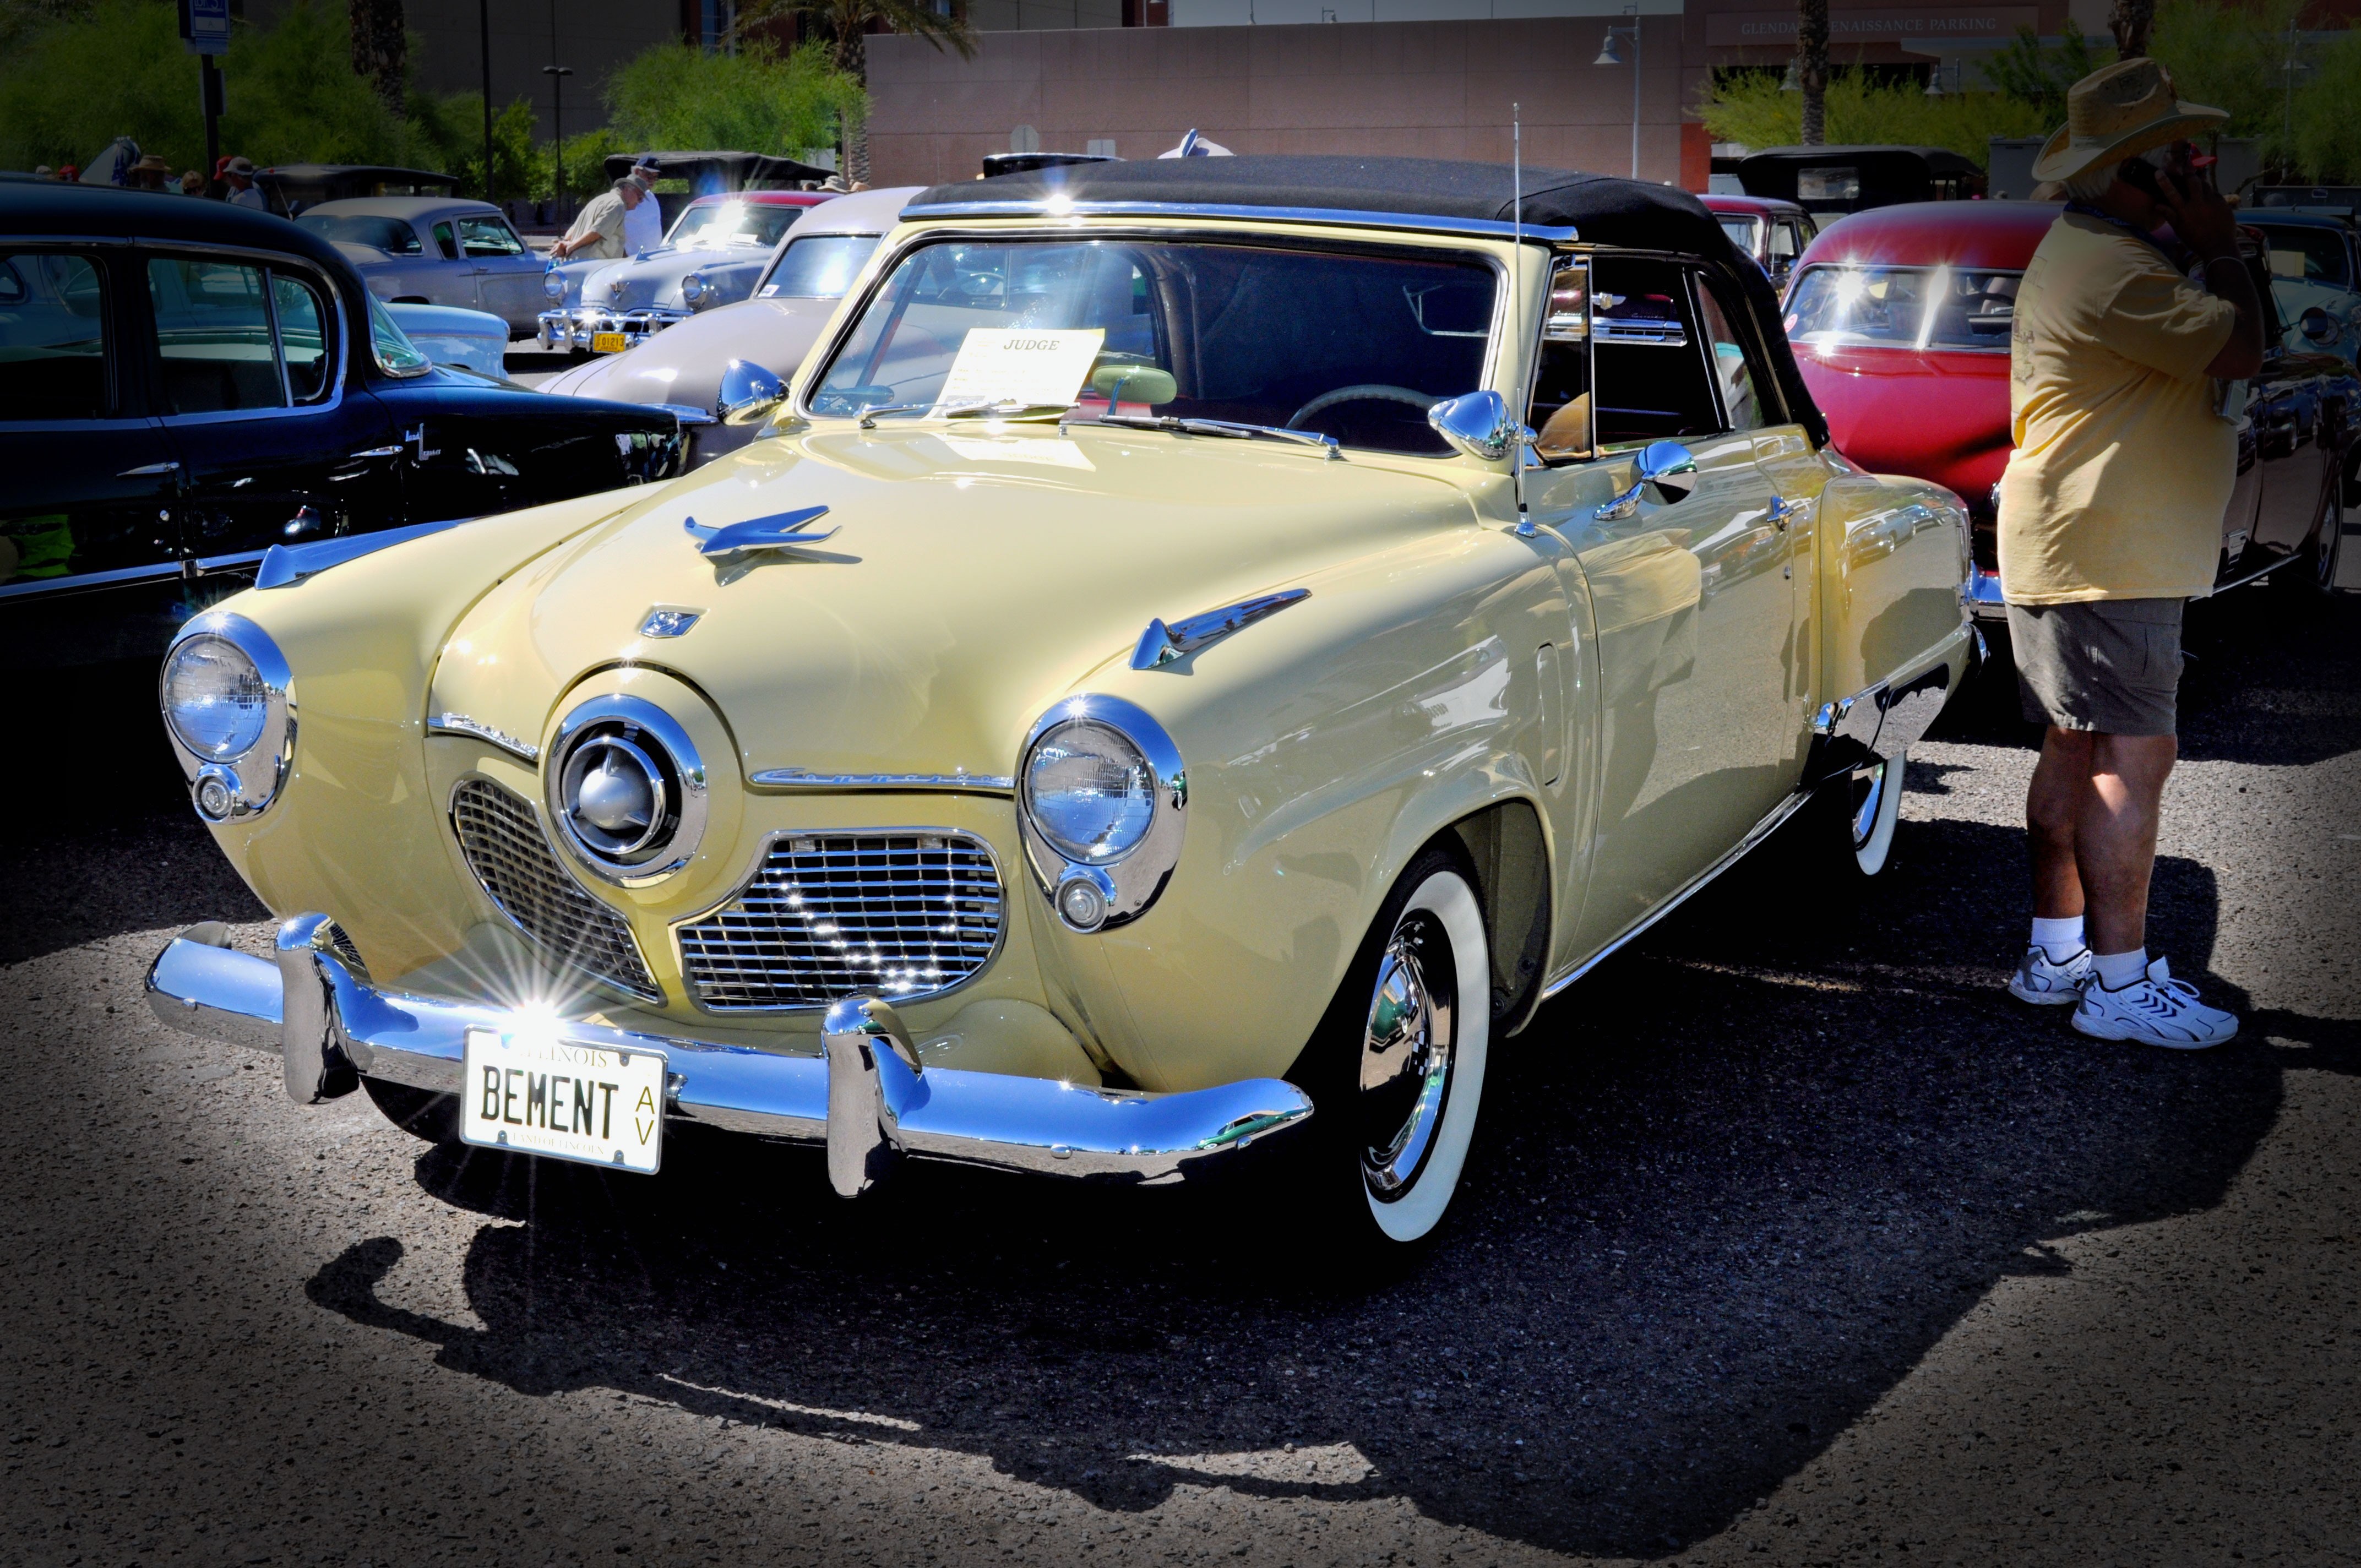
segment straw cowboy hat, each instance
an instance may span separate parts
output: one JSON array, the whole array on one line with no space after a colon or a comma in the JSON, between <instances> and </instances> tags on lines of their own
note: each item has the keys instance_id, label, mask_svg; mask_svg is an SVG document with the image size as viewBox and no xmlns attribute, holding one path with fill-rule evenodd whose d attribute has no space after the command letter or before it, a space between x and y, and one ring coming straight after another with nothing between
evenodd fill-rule
<instances>
[{"instance_id":1,"label":"straw cowboy hat","mask_svg":"<svg viewBox=\"0 0 2361 1568\"><path fill-rule=\"evenodd\" d=\"M2030 170L2037 181L2061 181L2093 167L2114 162L2223 126L2230 116L2222 109L2178 101L2169 71L2153 60L2136 57L2106 66L2078 82L2068 92L2068 123L2049 137Z\"/></svg>"}]
</instances>

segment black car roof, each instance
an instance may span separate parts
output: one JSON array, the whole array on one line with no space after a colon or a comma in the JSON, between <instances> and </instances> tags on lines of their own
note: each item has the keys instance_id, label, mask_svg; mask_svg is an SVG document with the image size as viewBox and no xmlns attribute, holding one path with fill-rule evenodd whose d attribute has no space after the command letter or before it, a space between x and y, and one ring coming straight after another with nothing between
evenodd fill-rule
<instances>
[{"instance_id":1,"label":"black car roof","mask_svg":"<svg viewBox=\"0 0 2361 1568\"><path fill-rule=\"evenodd\" d=\"M0 186L0 236L110 238L226 245L298 255L317 264L357 289L359 279L331 243L276 215L203 198L55 181L11 182Z\"/></svg>"}]
</instances>

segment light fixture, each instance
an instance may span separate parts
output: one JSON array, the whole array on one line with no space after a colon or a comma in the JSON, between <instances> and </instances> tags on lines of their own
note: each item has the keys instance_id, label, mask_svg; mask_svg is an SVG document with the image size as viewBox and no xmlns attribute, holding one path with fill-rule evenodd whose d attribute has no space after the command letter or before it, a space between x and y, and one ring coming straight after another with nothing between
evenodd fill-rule
<instances>
[{"instance_id":1,"label":"light fixture","mask_svg":"<svg viewBox=\"0 0 2361 1568\"><path fill-rule=\"evenodd\" d=\"M1627 36L1632 43L1632 102L1631 177L1636 181L1640 176L1642 33L1638 5L1634 4L1623 6L1622 14L1630 18L1628 25L1620 26L1610 25L1606 30L1600 51L1593 63L1599 67L1619 66L1626 62L1621 43Z\"/></svg>"},{"instance_id":2,"label":"light fixture","mask_svg":"<svg viewBox=\"0 0 2361 1568\"><path fill-rule=\"evenodd\" d=\"M1624 63L1618 29L1610 27L1607 31L1599 54L1593 63L1598 66L1613 66Z\"/></svg>"}]
</instances>

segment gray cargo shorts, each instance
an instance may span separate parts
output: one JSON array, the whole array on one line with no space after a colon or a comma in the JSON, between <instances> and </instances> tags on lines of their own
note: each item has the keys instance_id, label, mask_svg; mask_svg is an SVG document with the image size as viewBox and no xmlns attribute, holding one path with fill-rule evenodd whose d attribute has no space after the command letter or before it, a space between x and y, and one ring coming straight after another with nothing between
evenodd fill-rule
<instances>
[{"instance_id":1,"label":"gray cargo shorts","mask_svg":"<svg viewBox=\"0 0 2361 1568\"><path fill-rule=\"evenodd\" d=\"M2180 636L2186 600L2152 598L2096 601L2031 607L2008 604L2006 610L2024 714L2028 720L2067 729L2138 737L2173 735L2176 729L2177 692L2181 672Z\"/></svg>"}]
</instances>

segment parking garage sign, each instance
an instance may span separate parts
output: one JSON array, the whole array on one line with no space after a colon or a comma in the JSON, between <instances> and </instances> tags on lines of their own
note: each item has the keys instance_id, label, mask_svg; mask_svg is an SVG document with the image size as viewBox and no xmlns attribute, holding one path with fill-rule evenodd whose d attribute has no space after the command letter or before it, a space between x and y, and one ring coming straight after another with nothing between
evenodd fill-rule
<instances>
[{"instance_id":1,"label":"parking garage sign","mask_svg":"<svg viewBox=\"0 0 2361 1568\"><path fill-rule=\"evenodd\" d=\"M230 0L178 0L180 31L189 53L219 55L226 52L230 37Z\"/></svg>"}]
</instances>

